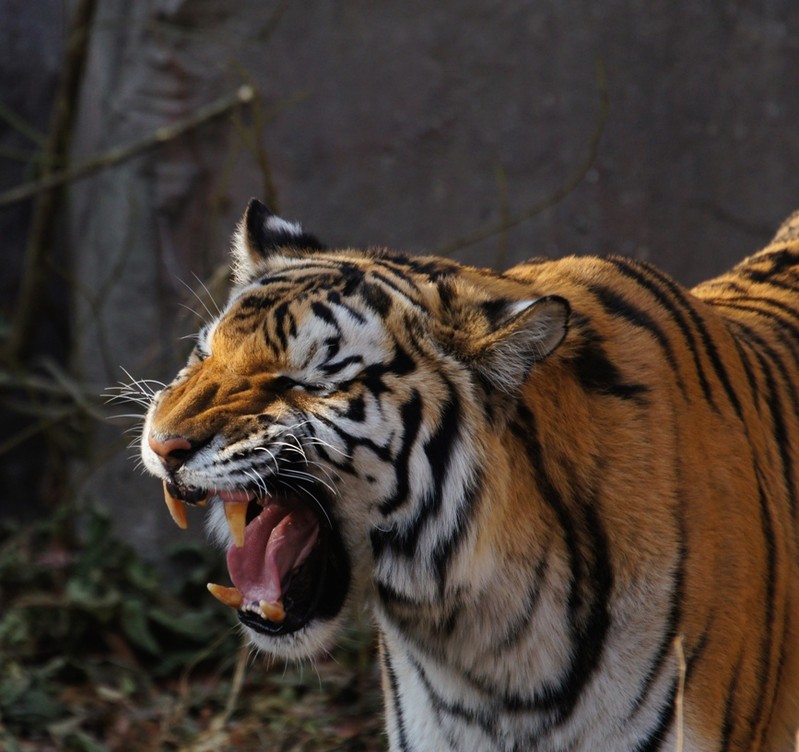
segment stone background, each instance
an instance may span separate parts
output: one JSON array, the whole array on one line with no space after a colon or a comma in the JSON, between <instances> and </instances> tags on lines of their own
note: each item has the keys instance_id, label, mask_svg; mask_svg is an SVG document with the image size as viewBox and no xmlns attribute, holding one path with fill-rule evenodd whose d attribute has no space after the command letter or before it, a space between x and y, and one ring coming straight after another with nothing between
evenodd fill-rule
<instances>
[{"instance_id":1,"label":"stone background","mask_svg":"<svg viewBox=\"0 0 799 752\"><path fill-rule=\"evenodd\" d=\"M168 379L189 346L179 338L195 331L203 306L188 288L204 293L197 279L205 279L219 301L224 299L224 271L229 235L249 196L264 197L330 245L384 245L416 252L445 251L466 262L500 267L534 255L617 252L652 260L687 285L714 274L766 241L782 217L799 206L799 4L794 0L483 0L395 1L263 0L98 0L73 139L72 164L190 118L200 108L249 84L259 93L255 106L246 106L68 187L53 256L64 274L42 325L46 330L37 357L52 351L91 393L128 377ZM44 130L64 48L70 2L0 0L0 102ZM148 555L156 556L175 537L154 481L141 477L122 441L123 421L94 422L77 440L85 460L75 464L73 491L112 508L121 529ZM34 485L47 461L47 442L39 435L0 456L0 511L20 514L37 506ZM3 324L12 314L29 210L26 203L0 209ZM542 206L529 220L475 244L461 242L476 231ZM10 188L31 172L31 162L1 158L0 189ZM0 148L21 149L19 132L0 118Z\"/></svg>"}]
</instances>

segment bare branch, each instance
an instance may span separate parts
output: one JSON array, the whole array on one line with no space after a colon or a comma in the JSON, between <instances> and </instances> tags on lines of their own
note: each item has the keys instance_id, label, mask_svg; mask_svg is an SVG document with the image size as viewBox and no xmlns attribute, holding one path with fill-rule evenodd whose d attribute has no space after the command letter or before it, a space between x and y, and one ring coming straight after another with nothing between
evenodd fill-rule
<instances>
[{"instance_id":1,"label":"bare branch","mask_svg":"<svg viewBox=\"0 0 799 752\"><path fill-rule=\"evenodd\" d=\"M89 176L102 170L109 168L175 139L215 118L219 117L244 104L251 102L254 97L254 90L246 85L240 87L234 95L224 97L198 110L187 118L172 125L160 127L147 137L117 147L66 170L55 172L35 181L28 182L0 194L0 208L19 202L40 193Z\"/></svg>"},{"instance_id":2,"label":"bare branch","mask_svg":"<svg viewBox=\"0 0 799 752\"><path fill-rule=\"evenodd\" d=\"M60 196L52 185L30 195L38 195L33 210L28 237L20 286L10 336L5 354L9 362L16 363L24 357L34 338L33 334L41 309L41 292L45 281L44 260L49 248L56 219ZM97 0L82 0L77 5L71 24L63 75L54 102L51 126L43 154L42 172L39 182L47 181L55 165L63 164L67 158L75 113L75 105L80 89L87 52L89 35Z\"/></svg>"},{"instance_id":3,"label":"bare branch","mask_svg":"<svg viewBox=\"0 0 799 752\"><path fill-rule=\"evenodd\" d=\"M600 104L596 125L592 134L586 157L564 183L549 195L526 210L509 218L504 218L497 222L485 226L467 235L457 238L434 250L434 254L446 256L452 255L465 248L502 233L538 215L561 202L565 198L582 182L596 159L600 141L606 125L608 113L608 95L606 75L602 61L597 60L597 82Z\"/></svg>"}]
</instances>

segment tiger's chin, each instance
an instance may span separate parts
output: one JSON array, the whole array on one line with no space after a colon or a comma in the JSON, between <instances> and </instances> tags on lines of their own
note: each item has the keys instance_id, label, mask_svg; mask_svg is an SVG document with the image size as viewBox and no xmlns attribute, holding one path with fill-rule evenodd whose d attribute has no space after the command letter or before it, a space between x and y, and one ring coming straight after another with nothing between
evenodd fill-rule
<instances>
[{"instance_id":1,"label":"tiger's chin","mask_svg":"<svg viewBox=\"0 0 799 752\"><path fill-rule=\"evenodd\" d=\"M208 590L220 601L236 610L238 618L256 647L273 655L288 658L304 658L327 649L337 635L350 589L350 564L338 525L316 493L312 497L300 491L292 494L268 495L248 489L207 490L167 484L164 488L169 502L200 503L210 500L208 527L213 538L225 548L231 587L209 583Z\"/></svg>"}]
</instances>

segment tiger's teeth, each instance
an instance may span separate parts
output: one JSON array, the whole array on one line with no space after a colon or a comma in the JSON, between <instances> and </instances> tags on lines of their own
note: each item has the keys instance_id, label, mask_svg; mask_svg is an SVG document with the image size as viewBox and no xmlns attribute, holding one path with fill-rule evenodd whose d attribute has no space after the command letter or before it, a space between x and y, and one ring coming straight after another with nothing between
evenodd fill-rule
<instances>
[{"instance_id":1,"label":"tiger's teeth","mask_svg":"<svg viewBox=\"0 0 799 752\"><path fill-rule=\"evenodd\" d=\"M238 549L244 547L246 522L247 503L241 502L224 502L224 510L233 540L234 544Z\"/></svg>"},{"instance_id":2,"label":"tiger's teeth","mask_svg":"<svg viewBox=\"0 0 799 752\"><path fill-rule=\"evenodd\" d=\"M214 597L225 605L238 610L242 605L244 598L240 591L235 587L227 587L212 583L207 583L207 589Z\"/></svg>"},{"instance_id":3,"label":"tiger's teeth","mask_svg":"<svg viewBox=\"0 0 799 752\"><path fill-rule=\"evenodd\" d=\"M188 525L185 503L180 500L173 497L168 490L166 480L163 484L165 501L171 516L180 529L187 529Z\"/></svg>"},{"instance_id":4,"label":"tiger's teeth","mask_svg":"<svg viewBox=\"0 0 799 752\"><path fill-rule=\"evenodd\" d=\"M285 610L282 602L278 601L272 602L264 601L260 601L259 606L262 616L268 620L277 623L282 623L285 618Z\"/></svg>"},{"instance_id":5,"label":"tiger's teeth","mask_svg":"<svg viewBox=\"0 0 799 752\"><path fill-rule=\"evenodd\" d=\"M199 507L204 507L208 504L209 498L209 497L204 498L204 499L194 502L195 505Z\"/></svg>"}]
</instances>

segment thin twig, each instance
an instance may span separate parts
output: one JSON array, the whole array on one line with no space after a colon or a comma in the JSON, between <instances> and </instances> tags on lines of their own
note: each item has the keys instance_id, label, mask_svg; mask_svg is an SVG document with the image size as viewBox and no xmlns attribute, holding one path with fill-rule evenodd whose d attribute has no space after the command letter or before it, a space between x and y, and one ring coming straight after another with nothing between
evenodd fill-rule
<instances>
[{"instance_id":1,"label":"thin twig","mask_svg":"<svg viewBox=\"0 0 799 752\"><path fill-rule=\"evenodd\" d=\"M449 256L465 248L504 232L538 215L561 202L565 198L581 183L595 161L608 116L609 101L606 76L603 62L599 59L596 66L597 72L597 84L599 95L599 110L596 125L590 141L587 156L565 182L549 195L519 214L488 225L473 232L449 242L432 252L437 255Z\"/></svg>"},{"instance_id":2,"label":"thin twig","mask_svg":"<svg viewBox=\"0 0 799 752\"><path fill-rule=\"evenodd\" d=\"M675 709L676 743L675 752L683 752L684 748L684 698L686 673L687 667L684 652L682 635L678 635L674 640L674 648L678 662L678 686L675 701Z\"/></svg>"},{"instance_id":3,"label":"thin twig","mask_svg":"<svg viewBox=\"0 0 799 752\"><path fill-rule=\"evenodd\" d=\"M6 123L23 136L40 147L44 148L47 144L47 135L38 130L36 127L23 118L2 102L0 102L0 119Z\"/></svg>"},{"instance_id":4,"label":"thin twig","mask_svg":"<svg viewBox=\"0 0 799 752\"><path fill-rule=\"evenodd\" d=\"M244 84L231 96L226 96L198 110L187 118L172 125L160 127L147 137L110 149L106 152L83 162L69 169L51 174L39 180L29 182L0 194L0 207L13 204L52 188L87 177L175 139L215 118L223 115L241 105L251 102L254 96L253 88Z\"/></svg>"},{"instance_id":5,"label":"thin twig","mask_svg":"<svg viewBox=\"0 0 799 752\"><path fill-rule=\"evenodd\" d=\"M221 725L224 726L228 721L235 710L242 688L251 651L249 643L246 637L242 636L241 643L237 657L236 665L224 711L221 717Z\"/></svg>"},{"instance_id":6,"label":"thin twig","mask_svg":"<svg viewBox=\"0 0 799 752\"><path fill-rule=\"evenodd\" d=\"M44 151L41 176L35 183L46 186L24 197L37 196L33 209L14 317L5 355L10 363L17 363L26 356L35 338L33 334L41 313L42 290L45 284L45 259L51 244L60 198L57 188L60 184L49 182L55 166L64 164L67 158L78 97L87 53L89 35L97 0L81 0L74 13L68 39L63 75L54 101L52 121Z\"/></svg>"},{"instance_id":7,"label":"thin twig","mask_svg":"<svg viewBox=\"0 0 799 752\"><path fill-rule=\"evenodd\" d=\"M496 180L499 193L500 207L500 215L502 223L507 225L511 218L509 200L507 173L501 164L496 167ZM505 268L507 262L508 248L508 239L507 226L499 235L497 250L494 263L494 270L501 273Z\"/></svg>"}]
</instances>

